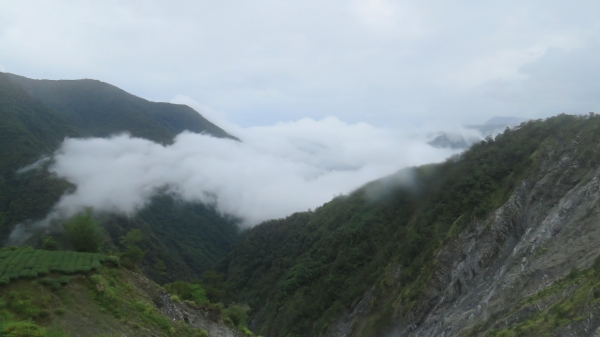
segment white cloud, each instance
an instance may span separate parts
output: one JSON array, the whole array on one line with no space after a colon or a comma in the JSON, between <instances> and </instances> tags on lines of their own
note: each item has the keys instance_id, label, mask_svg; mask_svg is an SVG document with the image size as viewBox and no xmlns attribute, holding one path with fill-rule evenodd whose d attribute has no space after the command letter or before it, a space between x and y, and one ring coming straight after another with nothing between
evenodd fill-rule
<instances>
[{"instance_id":1,"label":"white cloud","mask_svg":"<svg viewBox=\"0 0 600 337\"><path fill-rule=\"evenodd\" d=\"M55 156L51 171L75 184L77 188L74 193L63 197L56 207L57 212L68 216L90 205L98 210L132 214L143 207L154 192L165 187L185 200L215 204L221 212L243 218L248 226L263 220L280 217L319 206L336 195L347 193L369 181L394 172L403 167L442 160L453 152L446 150L434 149L417 137L410 138L391 130L376 128L365 123L348 124L331 116L321 120L303 119L295 122L281 123L267 127L238 128L235 133L244 142L239 142L190 133L181 133L172 145L164 146L145 140L122 135L106 139L67 139Z\"/></svg>"}]
</instances>

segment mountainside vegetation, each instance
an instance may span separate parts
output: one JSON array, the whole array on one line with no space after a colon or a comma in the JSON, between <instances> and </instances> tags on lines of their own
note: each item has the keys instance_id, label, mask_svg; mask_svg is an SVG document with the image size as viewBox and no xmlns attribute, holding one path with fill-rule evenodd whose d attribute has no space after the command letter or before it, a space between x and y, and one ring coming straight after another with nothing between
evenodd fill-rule
<instances>
[{"instance_id":1,"label":"mountainside vegetation","mask_svg":"<svg viewBox=\"0 0 600 337\"><path fill-rule=\"evenodd\" d=\"M221 215L213 206L186 202L166 193L157 193L146 207L133 216L85 211L45 229L30 227L33 234L23 243L31 248L5 247L0 252L0 334L8 336L104 336L118 334L153 336L320 336L324 337L429 336L587 336L600 330L600 294L600 263L596 227L600 217L600 117L592 113L585 116L561 115L543 120L529 121L477 143L468 150L441 163L409 168L372 182L345 196L339 196L314 210L267 221L241 234L237 219ZM16 239L9 235L19 223L23 228L45 217L63 194L73 191L73 185L48 173L51 157L65 137L104 137L123 132L167 145L183 130L236 139L186 106L145 101L108 84L92 80L62 81L39 81L0 72L0 204L0 238L6 243ZM143 273L163 288L142 277Z\"/></svg>"},{"instance_id":2,"label":"mountainside vegetation","mask_svg":"<svg viewBox=\"0 0 600 337\"><path fill-rule=\"evenodd\" d=\"M240 236L237 219L222 216L211 206L184 202L167 195L157 195L152 200L150 205L131 218L117 215L110 215L100 221L114 243L118 243L120 250L127 251L127 243L122 240L132 230L138 229L142 235L135 245L145 252L144 256L139 265L147 276L161 284L175 281L199 279L204 272L212 268L214 264L233 250Z\"/></svg>"},{"instance_id":3,"label":"mountainside vegetation","mask_svg":"<svg viewBox=\"0 0 600 337\"><path fill-rule=\"evenodd\" d=\"M537 152L541 147L558 142L569 141L582 134L592 140L600 140L600 117L560 115L546 120L531 121L475 144L467 151L442 163L419 167L370 183L347 196L338 197L313 211L294 214L284 219L268 221L253 228L230 255L220 263L218 270L226 275L226 285L235 300L248 303L252 309L254 331L265 336L319 336L325 334L342 314L352 311L367 294L373 314L362 322L358 336L378 336L387 332L399 321L408 320L425 298L425 291L432 278L438 250L446 242L455 238L472 223L484 218L506 202L508 197L522 180L542 161ZM585 157L591 146L578 155ZM409 182L403 178L411 174Z\"/></svg>"},{"instance_id":4,"label":"mountainside vegetation","mask_svg":"<svg viewBox=\"0 0 600 337\"><path fill-rule=\"evenodd\" d=\"M10 247L0 250L0 269L4 270L0 280L0 335L12 337L67 337L71 336L100 337L129 335L134 336L160 336L209 337L208 331L218 331L222 337L252 337L253 333L238 331L238 325L244 330L243 324L234 324L236 305L225 308L218 304L211 304L205 297L201 303L190 302L186 304L142 276L119 266L119 259L114 256L68 251L57 252ZM195 293L204 293L202 287L197 284L193 286Z\"/></svg>"},{"instance_id":5,"label":"mountainside vegetation","mask_svg":"<svg viewBox=\"0 0 600 337\"><path fill-rule=\"evenodd\" d=\"M12 74L0 73L0 185L0 240L8 244L10 234L17 224L27 225L45 218L61 196L74 190L75 186L50 174L51 156L59 147L65 137L103 137L123 132L164 144L171 143L176 135L185 130L220 137L235 138L205 119L193 109L183 105L151 102L129 94L120 89L100 81L88 80L60 81L34 80ZM94 251L101 248L128 251L128 257L123 262L138 265L157 282L169 282L197 278L217 261L231 251L239 235L236 220L223 217L213 207L179 201L165 195L156 197L147 208L133 218L114 215L99 215L97 220L103 229L95 242L87 241L79 244ZM120 239L133 229L143 230L144 236L137 244L121 244ZM72 239L68 245L60 233L50 233L62 248L81 250ZM43 233L34 231L27 244L42 247Z\"/></svg>"},{"instance_id":6,"label":"mountainside vegetation","mask_svg":"<svg viewBox=\"0 0 600 337\"><path fill-rule=\"evenodd\" d=\"M112 85L96 80L35 80L12 74L5 74L11 81L21 86L27 94L50 109L76 131L80 137L105 137L123 132L127 132L134 137L144 138L163 144L170 143L176 135L186 130L197 133L206 133L215 137L237 139L212 123L188 106L168 103L152 102L130 94Z\"/></svg>"},{"instance_id":7,"label":"mountainside vegetation","mask_svg":"<svg viewBox=\"0 0 600 337\"><path fill-rule=\"evenodd\" d=\"M39 167L43 168L47 163L42 159L52 154L66 136L70 137L78 135L62 119L58 117L49 109L39 102L31 98L21 87L9 80L6 74L0 73L0 141L2 145L0 149L0 238L5 239L16 224L32 219L43 219L50 209L66 191L73 187L70 183L52 177L48 171L44 169L19 170L37 162Z\"/></svg>"}]
</instances>

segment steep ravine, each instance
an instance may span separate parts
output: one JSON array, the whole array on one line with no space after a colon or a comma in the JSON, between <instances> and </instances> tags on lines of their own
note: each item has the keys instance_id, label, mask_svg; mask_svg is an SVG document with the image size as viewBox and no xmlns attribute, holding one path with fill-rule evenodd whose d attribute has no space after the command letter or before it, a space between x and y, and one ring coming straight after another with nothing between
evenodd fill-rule
<instances>
[{"instance_id":1,"label":"steep ravine","mask_svg":"<svg viewBox=\"0 0 600 337\"><path fill-rule=\"evenodd\" d=\"M416 309L406 312L400 307L394 306L395 329L388 336L470 336L491 335L525 321L563 300L568 300L584 281L575 282L560 293L529 305L523 305L525 300L564 279L575 268L589 268L600 251L600 162L599 158L600 146L597 139L585 139L578 136L573 140L543 144L534 155L536 164L514 191L506 203L484 219L472 219L470 225L456 238L447 240L437 254L434 272L423 297ZM576 319L568 319L551 329L551 336L600 336L600 306L591 295L582 309L572 308L579 313ZM363 323L372 313L374 300L394 303L393 298L374 298L370 290L353 310L340 318L325 336L361 336ZM401 265L397 269L401 273Z\"/></svg>"}]
</instances>

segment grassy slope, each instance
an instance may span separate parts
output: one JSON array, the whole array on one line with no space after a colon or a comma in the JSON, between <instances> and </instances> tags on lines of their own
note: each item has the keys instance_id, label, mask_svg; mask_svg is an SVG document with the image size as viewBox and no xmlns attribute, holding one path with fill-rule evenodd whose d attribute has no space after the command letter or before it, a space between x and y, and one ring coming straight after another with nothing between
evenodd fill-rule
<instances>
[{"instance_id":1,"label":"grassy slope","mask_svg":"<svg viewBox=\"0 0 600 337\"><path fill-rule=\"evenodd\" d=\"M595 137L600 125L600 117L587 118L562 115L548 120L530 122L516 129L475 145L460 157L441 164L421 167L415 170L414 184L394 187L389 178L372 183L346 197L337 198L312 212L298 213L282 220L270 221L257 226L245 237L236 250L221 263L220 269L227 274L227 282L236 299L247 302L254 310L256 332L269 336L317 336L323 333L341 313L353 307L369 289L373 290L377 307L369 322L363 322L363 336L374 336L383 332L393 319L403 319L420 300L434 264L435 253L445 239L462 231L471 218L484 216L502 204L520 179L525 176L533 163L532 156L543 141L560 135L568 139L584 129ZM389 288L386 279L393 273L399 274L399 287ZM369 190L383 191L377 199L369 198Z\"/></svg>"},{"instance_id":2,"label":"grassy slope","mask_svg":"<svg viewBox=\"0 0 600 337\"><path fill-rule=\"evenodd\" d=\"M175 322L161 314L154 305L147 289L139 287L141 276L120 268L110 267L102 267L95 272L72 274L67 284L56 290L42 284L39 279L20 279L0 288L0 314L2 318L2 327L6 328L15 323L28 321L45 330L44 336L80 336L84 337L101 336L120 336L124 334L132 336L207 336L203 331L191 328L183 322ZM146 281L147 288L159 288Z\"/></svg>"}]
</instances>

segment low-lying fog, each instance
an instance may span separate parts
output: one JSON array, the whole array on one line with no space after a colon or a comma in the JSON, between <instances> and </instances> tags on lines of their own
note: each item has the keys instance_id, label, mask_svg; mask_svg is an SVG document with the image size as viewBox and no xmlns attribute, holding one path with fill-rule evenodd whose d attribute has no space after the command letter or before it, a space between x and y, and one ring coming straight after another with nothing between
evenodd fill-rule
<instances>
[{"instance_id":1,"label":"low-lying fog","mask_svg":"<svg viewBox=\"0 0 600 337\"><path fill-rule=\"evenodd\" d=\"M173 144L165 146L143 139L133 138L126 134L116 135L110 138L66 139L55 155L50 170L60 177L74 183L77 187L74 193L65 195L56 206L55 216L70 216L86 207L92 207L96 210L133 214L142 208L156 191L163 188L186 201L197 201L214 204L220 212L242 218L247 227L268 219L283 217L297 211L304 211L321 205L337 195L347 193L367 182L392 173L404 167L441 161L458 151L435 148L427 144L425 135L411 134L409 130L394 130L374 127L365 123L349 124L333 117L320 120L305 119L268 126L244 128L229 125L228 131L232 132L241 142L185 132L177 136Z\"/></svg>"}]
</instances>

